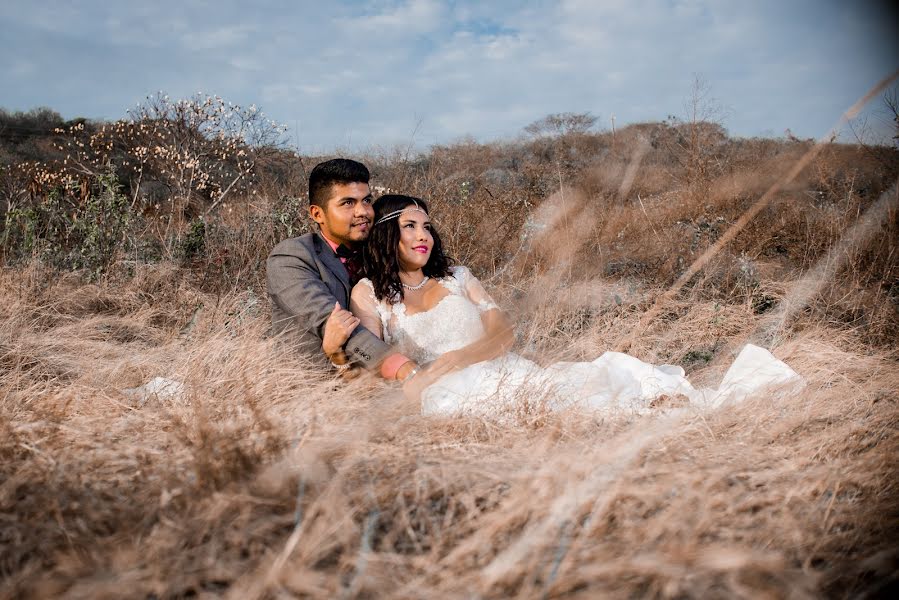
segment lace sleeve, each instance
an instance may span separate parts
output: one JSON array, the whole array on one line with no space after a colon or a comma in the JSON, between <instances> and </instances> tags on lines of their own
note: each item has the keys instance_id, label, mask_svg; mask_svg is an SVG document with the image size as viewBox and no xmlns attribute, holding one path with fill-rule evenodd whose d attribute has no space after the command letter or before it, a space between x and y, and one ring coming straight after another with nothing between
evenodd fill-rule
<instances>
[{"instance_id":1,"label":"lace sleeve","mask_svg":"<svg viewBox=\"0 0 899 600\"><path fill-rule=\"evenodd\" d=\"M375 296L371 282L367 279L361 279L354 287L351 293L350 304L350 310L356 317L360 319L360 324L379 338L384 339L384 335L380 313L377 300Z\"/></svg>"},{"instance_id":2,"label":"lace sleeve","mask_svg":"<svg viewBox=\"0 0 899 600\"><path fill-rule=\"evenodd\" d=\"M478 279L472 275L469 269L463 266L458 266L454 268L454 276L459 282L469 299L477 306L479 311L482 313L492 309L498 309L498 306L484 288Z\"/></svg>"}]
</instances>

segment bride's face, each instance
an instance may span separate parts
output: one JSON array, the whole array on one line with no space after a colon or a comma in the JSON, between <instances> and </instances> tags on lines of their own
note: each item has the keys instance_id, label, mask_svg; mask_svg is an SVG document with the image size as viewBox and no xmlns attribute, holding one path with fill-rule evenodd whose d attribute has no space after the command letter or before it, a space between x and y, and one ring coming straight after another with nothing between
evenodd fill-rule
<instances>
[{"instance_id":1,"label":"bride's face","mask_svg":"<svg viewBox=\"0 0 899 600\"><path fill-rule=\"evenodd\" d=\"M420 269L426 265L430 256L433 246L433 237L431 233L431 223L427 214L413 206L403 212L398 219L398 224L400 228L400 238L398 246L398 258L400 269L408 272Z\"/></svg>"}]
</instances>

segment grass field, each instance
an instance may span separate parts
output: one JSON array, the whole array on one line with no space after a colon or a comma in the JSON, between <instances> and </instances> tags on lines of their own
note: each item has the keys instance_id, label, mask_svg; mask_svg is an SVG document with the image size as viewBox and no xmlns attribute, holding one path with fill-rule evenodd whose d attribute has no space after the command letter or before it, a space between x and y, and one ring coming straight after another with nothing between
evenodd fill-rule
<instances>
[{"instance_id":1,"label":"grass field","mask_svg":"<svg viewBox=\"0 0 899 600\"><path fill-rule=\"evenodd\" d=\"M541 362L588 359L621 346L645 361L681 363L698 385L714 385L745 342L763 343L807 379L803 392L786 397L758 397L716 410L659 410L647 416L544 411L523 405L512 426L465 418L425 418L394 386L366 376L345 383L311 367L268 336L269 314L259 266L267 241L249 240L254 214L268 214L278 197L262 196L224 216L205 251L208 262L135 261L123 252L98 279L61 271L39 260L7 261L0 282L0 598L597 598L874 598L896 593L899 568L899 374L896 351L899 260L895 174L854 147L835 145L823 153L675 294L668 293L691 263L714 244L811 146L772 140L730 146L727 168L696 183L664 147L645 149L638 129L620 131L613 147L599 152L589 137L566 141L590 161L570 167L513 161L508 147L468 144L433 149L423 167L370 156L383 185L429 198L452 254L472 267L519 327L515 350ZM185 382L185 395L141 397L125 393L159 375ZM225 246L232 261L258 247L254 258L210 269ZM505 164L486 176L482 166Z\"/></svg>"}]
</instances>

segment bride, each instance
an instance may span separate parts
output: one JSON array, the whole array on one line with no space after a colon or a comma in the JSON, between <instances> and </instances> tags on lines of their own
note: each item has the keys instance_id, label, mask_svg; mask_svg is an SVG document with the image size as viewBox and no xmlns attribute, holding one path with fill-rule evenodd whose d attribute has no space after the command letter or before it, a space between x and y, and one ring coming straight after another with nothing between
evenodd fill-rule
<instances>
[{"instance_id":1,"label":"bride","mask_svg":"<svg viewBox=\"0 0 899 600\"><path fill-rule=\"evenodd\" d=\"M450 266L424 200L390 193L374 202L375 216L364 254L364 275L352 290L350 308L361 324L395 348L401 354L425 367L405 379L404 391L421 399L423 414L467 414L501 419L522 405L538 405L557 410L571 406L593 409L621 409L643 412L658 398L683 396L693 404L712 407L764 390L796 386L802 381L795 372L764 349L749 344L742 350L717 390L696 389L689 383L680 367L669 365L654 366L622 353L607 352L592 362L560 362L545 368L509 351L514 341L513 325L466 266Z\"/></svg>"}]
</instances>

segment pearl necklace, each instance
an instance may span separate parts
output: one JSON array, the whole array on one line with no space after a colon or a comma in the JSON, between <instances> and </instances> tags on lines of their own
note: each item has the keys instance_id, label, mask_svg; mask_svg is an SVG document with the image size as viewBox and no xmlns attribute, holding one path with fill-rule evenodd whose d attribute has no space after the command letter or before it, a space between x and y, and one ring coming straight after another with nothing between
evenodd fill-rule
<instances>
[{"instance_id":1,"label":"pearl necklace","mask_svg":"<svg viewBox=\"0 0 899 600\"><path fill-rule=\"evenodd\" d=\"M408 284L402 283L404 288L410 291L416 291L422 288L429 281L429 277L425 276L423 280L418 284L414 286L406 285Z\"/></svg>"}]
</instances>

